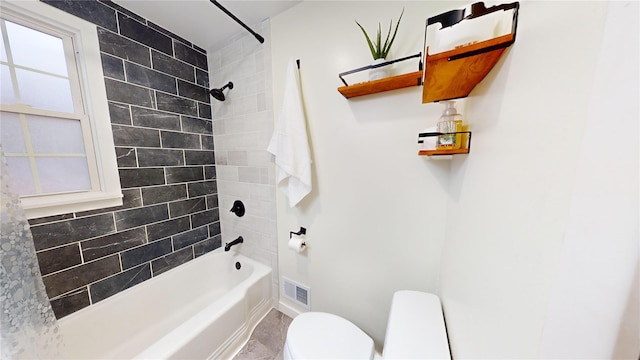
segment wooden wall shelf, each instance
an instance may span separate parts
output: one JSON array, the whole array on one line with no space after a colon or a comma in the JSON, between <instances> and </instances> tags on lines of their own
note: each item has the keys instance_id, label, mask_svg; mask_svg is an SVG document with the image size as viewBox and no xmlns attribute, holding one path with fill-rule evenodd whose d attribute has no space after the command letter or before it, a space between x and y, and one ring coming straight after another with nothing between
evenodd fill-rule
<instances>
[{"instance_id":1,"label":"wooden wall shelf","mask_svg":"<svg viewBox=\"0 0 640 360\"><path fill-rule=\"evenodd\" d=\"M338 91L347 99L355 97L378 93L403 88L417 86L421 85L422 75L422 71L417 71L413 72L377 80L355 84L348 86L339 87Z\"/></svg>"},{"instance_id":2,"label":"wooden wall shelf","mask_svg":"<svg viewBox=\"0 0 640 360\"><path fill-rule=\"evenodd\" d=\"M466 97L473 89L490 71L500 58L506 47L514 42L514 34L508 34L498 37L433 55L428 55L428 46L426 50L425 71L422 102L426 103Z\"/></svg>"},{"instance_id":3,"label":"wooden wall shelf","mask_svg":"<svg viewBox=\"0 0 640 360\"><path fill-rule=\"evenodd\" d=\"M428 46L426 50L424 77L424 84L422 79L423 71L417 71L387 78L340 87L337 89L346 99L408 87L423 85L422 103L426 103L466 97L481 80L488 74L498 61L507 47L514 42L514 34L508 34L499 37L432 55L428 54Z\"/></svg>"},{"instance_id":4,"label":"wooden wall shelf","mask_svg":"<svg viewBox=\"0 0 640 360\"><path fill-rule=\"evenodd\" d=\"M419 150L418 155L423 156L428 156L447 155L463 154L467 154L469 153L469 149L467 147L466 149L462 149L442 150Z\"/></svg>"},{"instance_id":5,"label":"wooden wall shelf","mask_svg":"<svg viewBox=\"0 0 640 360\"><path fill-rule=\"evenodd\" d=\"M475 86L488 74L498 61L506 48L515 43L519 8L519 2L497 5L486 8L483 2L478 2L471 5L469 14L466 9L453 10L427 19L427 28L431 25L439 23L442 28L452 26L462 21L467 21L499 11L513 10L513 14L511 26L511 33L483 41L476 42L457 47L452 50L430 55L426 46L423 88L423 98L421 102L425 103L462 98L468 96Z\"/></svg>"},{"instance_id":6,"label":"wooden wall shelf","mask_svg":"<svg viewBox=\"0 0 640 360\"><path fill-rule=\"evenodd\" d=\"M467 130L450 133L440 133L436 132L430 133L421 133L420 136L426 138L431 137L435 137L443 135L452 135L456 137L459 142L459 148L451 149L443 149L431 148L423 149L418 151L418 155L423 156L438 156L449 155L466 154L470 153L472 132Z\"/></svg>"},{"instance_id":7,"label":"wooden wall shelf","mask_svg":"<svg viewBox=\"0 0 640 360\"><path fill-rule=\"evenodd\" d=\"M422 103L434 102L462 98L467 96L479 82L483 80L499 60L506 48L515 42L518 15L519 3L503 4L486 8L483 2L471 4L471 13L467 15L466 9L457 9L427 19L427 26L438 23L445 27L451 26L463 21L486 15L498 11L513 10L512 33L458 47L452 50L430 55L426 46L424 62L424 71L419 71L377 80L339 87L338 91L347 99L354 97L383 92L408 87L423 85ZM364 70L371 67L364 67L339 74L340 79L347 85L342 76ZM417 54L389 62L391 63L421 56Z\"/></svg>"}]
</instances>

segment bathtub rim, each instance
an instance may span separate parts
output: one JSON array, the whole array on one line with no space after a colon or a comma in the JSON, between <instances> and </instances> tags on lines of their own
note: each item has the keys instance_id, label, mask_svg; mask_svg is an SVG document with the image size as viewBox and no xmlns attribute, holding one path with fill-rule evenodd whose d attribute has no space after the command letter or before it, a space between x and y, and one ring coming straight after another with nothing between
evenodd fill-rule
<instances>
[{"instance_id":1,"label":"bathtub rim","mask_svg":"<svg viewBox=\"0 0 640 360\"><path fill-rule=\"evenodd\" d=\"M113 295L91 304L81 309L56 320L59 325L68 322L73 321L74 318L91 311L97 311L96 309L106 306L111 298L115 296L124 295L130 292L139 291L146 284L155 279L161 279L175 273L174 270L180 269L185 270L184 266L192 267L199 262L201 262L216 254L224 254L223 249L220 248L202 255L152 277L142 282L121 291ZM270 267L237 252L232 255L232 261L239 261L242 262L245 258L251 262L270 268ZM83 288L78 288L58 296L57 298L66 296L75 292ZM108 278L116 276L121 273L110 275ZM89 286L95 283L91 283L84 286ZM100 279L101 281L105 279Z\"/></svg>"}]
</instances>

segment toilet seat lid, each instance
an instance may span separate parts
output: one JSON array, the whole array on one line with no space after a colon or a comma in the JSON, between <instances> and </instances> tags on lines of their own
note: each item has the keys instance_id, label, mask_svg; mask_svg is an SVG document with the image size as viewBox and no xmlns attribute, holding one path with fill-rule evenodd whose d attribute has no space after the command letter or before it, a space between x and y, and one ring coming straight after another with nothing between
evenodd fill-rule
<instances>
[{"instance_id":1,"label":"toilet seat lid","mask_svg":"<svg viewBox=\"0 0 640 360\"><path fill-rule=\"evenodd\" d=\"M375 350L373 340L355 325L349 321L333 314L318 312L308 312L299 315L293 320L288 329L287 334L286 346L293 359L372 359Z\"/></svg>"}]
</instances>

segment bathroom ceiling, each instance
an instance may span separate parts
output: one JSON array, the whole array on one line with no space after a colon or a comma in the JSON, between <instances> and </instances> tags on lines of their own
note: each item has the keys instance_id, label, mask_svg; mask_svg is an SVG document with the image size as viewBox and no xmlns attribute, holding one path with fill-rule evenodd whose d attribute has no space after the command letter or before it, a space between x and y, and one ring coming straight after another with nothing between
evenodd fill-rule
<instances>
[{"instance_id":1,"label":"bathroom ceiling","mask_svg":"<svg viewBox=\"0 0 640 360\"><path fill-rule=\"evenodd\" d=\"M230 37L241 32L248 32L208 0L113 0L113 2L153 22L207 50L215 49L220 44ZM298 3L302 0L222 0L218 2L255 31L255 24L282 12Z\"/></svg>"}]
</instances>

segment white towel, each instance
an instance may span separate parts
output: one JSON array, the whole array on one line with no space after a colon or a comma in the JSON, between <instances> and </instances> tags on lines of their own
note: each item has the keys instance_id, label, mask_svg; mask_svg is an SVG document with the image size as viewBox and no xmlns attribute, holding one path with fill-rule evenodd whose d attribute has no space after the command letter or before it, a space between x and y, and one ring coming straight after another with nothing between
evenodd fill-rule
<instances>
[{"instance_id":1,"label":"white towel","mask_svg":"<svg viewBox=\"0 0 640 360\"><path fill-rule=\"evenodd\" d=\"M286 75L284 97L279 122L275 125L273 134L267 150L274 155L278 174L276 180L277 186L288 198L290 207L294 207L312 190L311 175L311 161L306 128L306 121L303 106L297 67L293 59L289 61Z\"/></svg>"}]
</instances>

